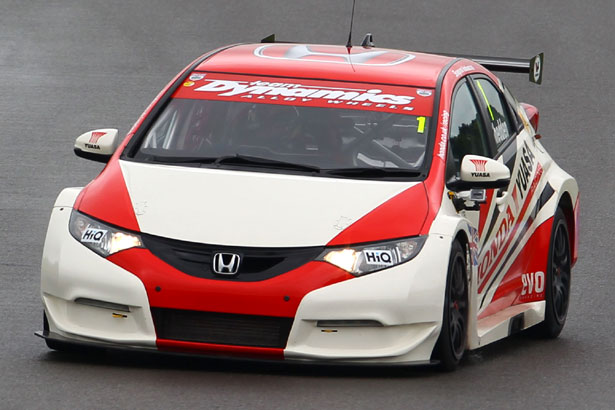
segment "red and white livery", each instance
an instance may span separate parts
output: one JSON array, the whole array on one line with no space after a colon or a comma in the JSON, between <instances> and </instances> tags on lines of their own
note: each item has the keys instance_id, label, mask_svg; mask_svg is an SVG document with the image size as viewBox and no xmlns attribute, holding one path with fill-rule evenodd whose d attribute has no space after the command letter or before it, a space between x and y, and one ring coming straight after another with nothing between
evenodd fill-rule
<instances>
[{"instance_id":1,"label":"red and white livery","mask_svg":"<svg viewBox=\"0 0 615 410\"><path fill-rule=\"evenodd\" d=\"M44 331L38 332L52 349L68 349L75 345L267 359L368 364L439 364L453 370L466 352L531 327L545 337L557 337L565 322L570 292L571 269L577 258L579 194L576 181L555 163L538 140L538 109L519 102L487 67L529 72L534 82L541 82L542 54L521 68L510 61L462 58L368 47L267 43L224 47L202 56L177 75L150 105L122 141L115 129L94 130L76 139L76 155L107 163L103 171L87 187L63 189L53 207L42 259L41 293L44 309Z\"/></svg>"}]
</instances>

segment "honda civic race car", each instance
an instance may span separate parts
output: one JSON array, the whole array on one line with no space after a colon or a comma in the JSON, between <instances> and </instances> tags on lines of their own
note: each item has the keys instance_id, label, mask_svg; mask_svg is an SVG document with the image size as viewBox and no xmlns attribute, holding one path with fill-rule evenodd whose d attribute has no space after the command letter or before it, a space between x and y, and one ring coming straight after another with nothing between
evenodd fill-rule
<instances>
[{"instance_id":1,"label":"honda civic race car","mask_svg":"<svg viewBox=\"0 0 615 410\"><path fill-rule=\"evenodd\" d=\"M263 359L356 364L438 364L453 370L465 353L530 327L545 337L559 336L568 312L572 267L577 259L579 196L577 182L554 162L539 141L537 108L518 102L492 71L529 72L531 82L541 83L543 55L527 60L441 55L374 48L268 42L228 46L203 55L178 74L159 94L122 140L115 128L90 131L77 138L74 149L78 156L106 163L102 172L86 187L63 189L53 207L42 258L41 293L44 309L44 330L38 333L52 349L69 349L77 345Z\"/></svg>"}]
</instances>

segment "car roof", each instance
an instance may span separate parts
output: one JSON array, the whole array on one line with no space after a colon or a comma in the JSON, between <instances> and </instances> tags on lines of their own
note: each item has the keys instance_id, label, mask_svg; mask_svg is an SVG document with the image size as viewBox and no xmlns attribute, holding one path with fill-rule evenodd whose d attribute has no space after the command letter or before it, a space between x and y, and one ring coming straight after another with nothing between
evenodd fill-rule
<instances>
[{"instance_id":1,"label":"car roof","mask_svg":"<svg viewBox=\"0 0 615 410\"><path fill-rule=\"evenodd\" d=\"M274 77L304 78L382 84L404 85L428 88L435 88L442 69L455 58L423 53L379 48L355 46L349 49L344 46L285 43L266 43L264 44L245 44L229 47L206 59L196 67L195 71L202 71L260 75Z\"/></svg>"}]
</instances>

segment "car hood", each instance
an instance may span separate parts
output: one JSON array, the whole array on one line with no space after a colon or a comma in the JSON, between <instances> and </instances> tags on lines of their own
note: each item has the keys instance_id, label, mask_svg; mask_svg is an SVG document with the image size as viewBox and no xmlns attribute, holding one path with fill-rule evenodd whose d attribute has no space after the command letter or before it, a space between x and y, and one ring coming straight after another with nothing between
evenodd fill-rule
<instances>
[{"instance_id":1,"label":"car hood","mask_svg":"<svg viewBox=\"0 0 615 410\"><path fill-rule=\"evenodd\" d=\"M314 246L326 245L336 238L355 243L418 234L425 220L427 201L423 184L419 182L374 181L293 175L140 163L131 161L119 161L119 167L112 163L95 181L88 186L80 210L111 223L130 228L124 221L133 221L132 226L144 233L186 241L236 246L281 247ZM398 202L401 197L406 197L403 204L412 222L403 224L403 215L395 215L396 221L390 222L392 210L386 206ZM412 197L415 206L409 207L407 192L416 192ZM123 182L126 188L122 193L116 193Z\"/></svg>"}]
</instances>

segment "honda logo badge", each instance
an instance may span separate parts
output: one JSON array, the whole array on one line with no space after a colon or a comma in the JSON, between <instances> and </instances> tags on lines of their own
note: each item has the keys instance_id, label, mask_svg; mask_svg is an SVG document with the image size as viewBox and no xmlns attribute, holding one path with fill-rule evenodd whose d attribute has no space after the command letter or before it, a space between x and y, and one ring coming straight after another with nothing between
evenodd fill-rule
<instances>
[{"instance_id":1,"label":"honda logo badge","mask_svg":"<svg viewBox=\"0 0 615 410\"><path fill-rule=\"evenodd\" d=\"M228 253L215 253L213 260L213 269L214 273L218 274L227 275L234 275L238 273L240 262L240 257L238 254Z\"/></svg>"}]
</instances>

